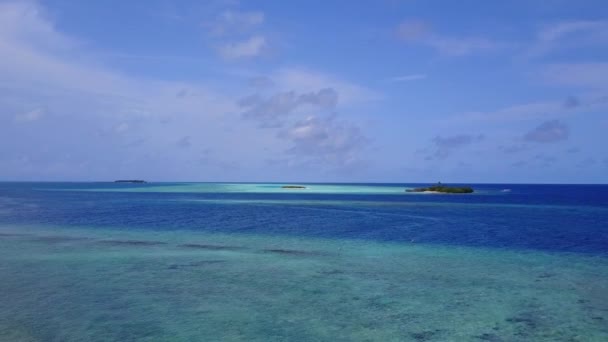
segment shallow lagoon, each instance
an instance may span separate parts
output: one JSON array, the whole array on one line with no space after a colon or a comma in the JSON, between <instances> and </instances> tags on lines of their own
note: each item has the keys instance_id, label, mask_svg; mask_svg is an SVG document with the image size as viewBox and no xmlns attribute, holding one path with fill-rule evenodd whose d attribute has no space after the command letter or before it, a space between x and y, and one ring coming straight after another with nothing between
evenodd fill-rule
<instances>
[{"instance_id":1,"label":"shallow lagoon","mask_svg":"<svg viewBox=\"0 0 608 342\"><path fill-rule=\"evenodd\" d=\"M363 195L378 194L404 194L405 188L401 186L392 184L380 185L344 184L272 183L180 183L174 184L150 183L143 186L133 186L133 184L115 184L115 186L89 189L83 189L86 191L104 191L127 192L144 192L167 193L267 193L296 194L359 194ZM294 184L305 188L282 188L286 185L294 185Z\"/></svg>"},{"instance_id":2,"label":"shallow lagoon","mask_svg":"<svg viewBox=\"0 0 608 342\"><path fill-rule=\"evenodd\" d=\"M5 294L0 306L0 339L10 341L180 341L203 340L266 341L271 340L418 341L473 340L500 341L561 340L600 341L608 339L608 262L606 258L568 254L498 251L477 248L395 244L301 238L208 234L185 232L119 232L110 230L17 228L4 228L0 237L0 293Z\"/></svg>"},{"instance_id":3,"label":"shallow lagoon","mask_svg":"<svg viewBox=\"0 0 608 342\"><path fill-rule=\"evenodd\" d=\"M608 258L606 254L606 200L557 192L543 198L541 190L514 189L513 194L497 194L501 187L489 188L482 196L466 197L423 195L386 196L356 195L260 195L169 191L163 193L95 191L97 184L54 184L0 185L0 319L0 341L185 341L200 340L255 341L532 341L604 341L608 339Z\"/></svg>"}]
</instances>

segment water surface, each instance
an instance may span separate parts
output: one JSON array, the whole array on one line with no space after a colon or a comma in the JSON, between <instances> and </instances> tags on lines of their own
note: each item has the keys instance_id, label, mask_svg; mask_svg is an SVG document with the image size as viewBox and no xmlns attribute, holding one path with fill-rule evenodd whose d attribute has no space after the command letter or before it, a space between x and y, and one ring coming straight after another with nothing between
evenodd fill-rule
<instances>
[{"instance_id":1,"label":"water surface","mask_svg":"<svg viewBox=\"0 0 608 342\"><path fill-rule=\"evenodd\" d=\"M477 185L475 195L407 194L404 190L417 184L313 184L304 189L282 189L280 184L223 184L201 183L146 184L78 183L0 183L0 314L0 341L177 341L208 340L249 341L476 341L604 341L608 339L608 194L606 186Z\"/></svg>"}]
</instances>

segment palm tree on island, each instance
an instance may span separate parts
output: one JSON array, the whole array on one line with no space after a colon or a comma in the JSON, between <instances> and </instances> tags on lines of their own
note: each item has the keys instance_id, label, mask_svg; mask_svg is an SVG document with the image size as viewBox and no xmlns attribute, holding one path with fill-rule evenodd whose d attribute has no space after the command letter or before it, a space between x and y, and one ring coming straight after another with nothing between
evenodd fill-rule
<instances>
[{"instance_id":1,"label":"palm tree on island","mask_svg":"<svg viewBox=\"0 0 608 342\"><path fill-rule=\"evenodd\" d=\"M443 185L441 182L437 182L437 184L432 186L427 187L410 189L406 189L406 192L425 192L438 193L461 194L472 193L474 192L473 188L468 186L462 187L451 187Z\"/></svg>"}]
</instances>

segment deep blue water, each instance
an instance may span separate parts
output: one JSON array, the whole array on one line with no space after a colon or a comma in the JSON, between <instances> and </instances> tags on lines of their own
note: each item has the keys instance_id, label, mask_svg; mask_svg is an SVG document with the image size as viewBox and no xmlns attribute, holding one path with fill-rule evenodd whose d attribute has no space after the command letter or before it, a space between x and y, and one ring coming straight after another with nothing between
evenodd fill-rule
<instances>
[{"instance_id":1,"label":"deep blue water","mask_svg":"<svg viewBox=\"0 0 608 342\"><path fill-rule=\"evenodd\" d=\"M152 230L194 230L210 232L245 233L359 239L408 243L442 244L496 248L576 252L605 255L608 251L608 185L538 185L484 184L472 185L478 192L472 195L386 194L233 193L221 192L202 193L180 192L130 192L80 191L86 189L117 189L172 185L168 183L145 184L81 183L8 183L0 183L0 225L40 225ZM393 187L419 186L410 184L384 184ZM511 192L500 192L508 188Z\"/></svg>"}]
</instances>

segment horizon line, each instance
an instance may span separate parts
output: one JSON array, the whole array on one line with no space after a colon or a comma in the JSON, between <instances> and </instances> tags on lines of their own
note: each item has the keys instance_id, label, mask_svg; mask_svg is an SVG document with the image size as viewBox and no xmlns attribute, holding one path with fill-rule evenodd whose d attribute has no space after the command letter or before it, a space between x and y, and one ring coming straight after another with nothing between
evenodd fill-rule
<instances>
[{"instance_id":1,"label":"horizon line","mask_svg":"<svg viewBox=\"0 0 608 342\"><path fill-rule=\"evenodd\" d=\"M389 181L385 182L373 181L334 182L328 181L246 181L172 181L164 180L160 181L150 180L142 180L146 183L140 183L140 184L163 183L191 183L224 184L311 184L392 184L396 185L405 184L435 184L439 183L446 184L460 184L495 185L608 185L608 183L538 183L516 182L511 183L507 182L464 182L460 181L448 182L439 181L429 182L401 182ZM0 183L116 183L117 180L0 180Z\"/></svg>"}]
</instances>

